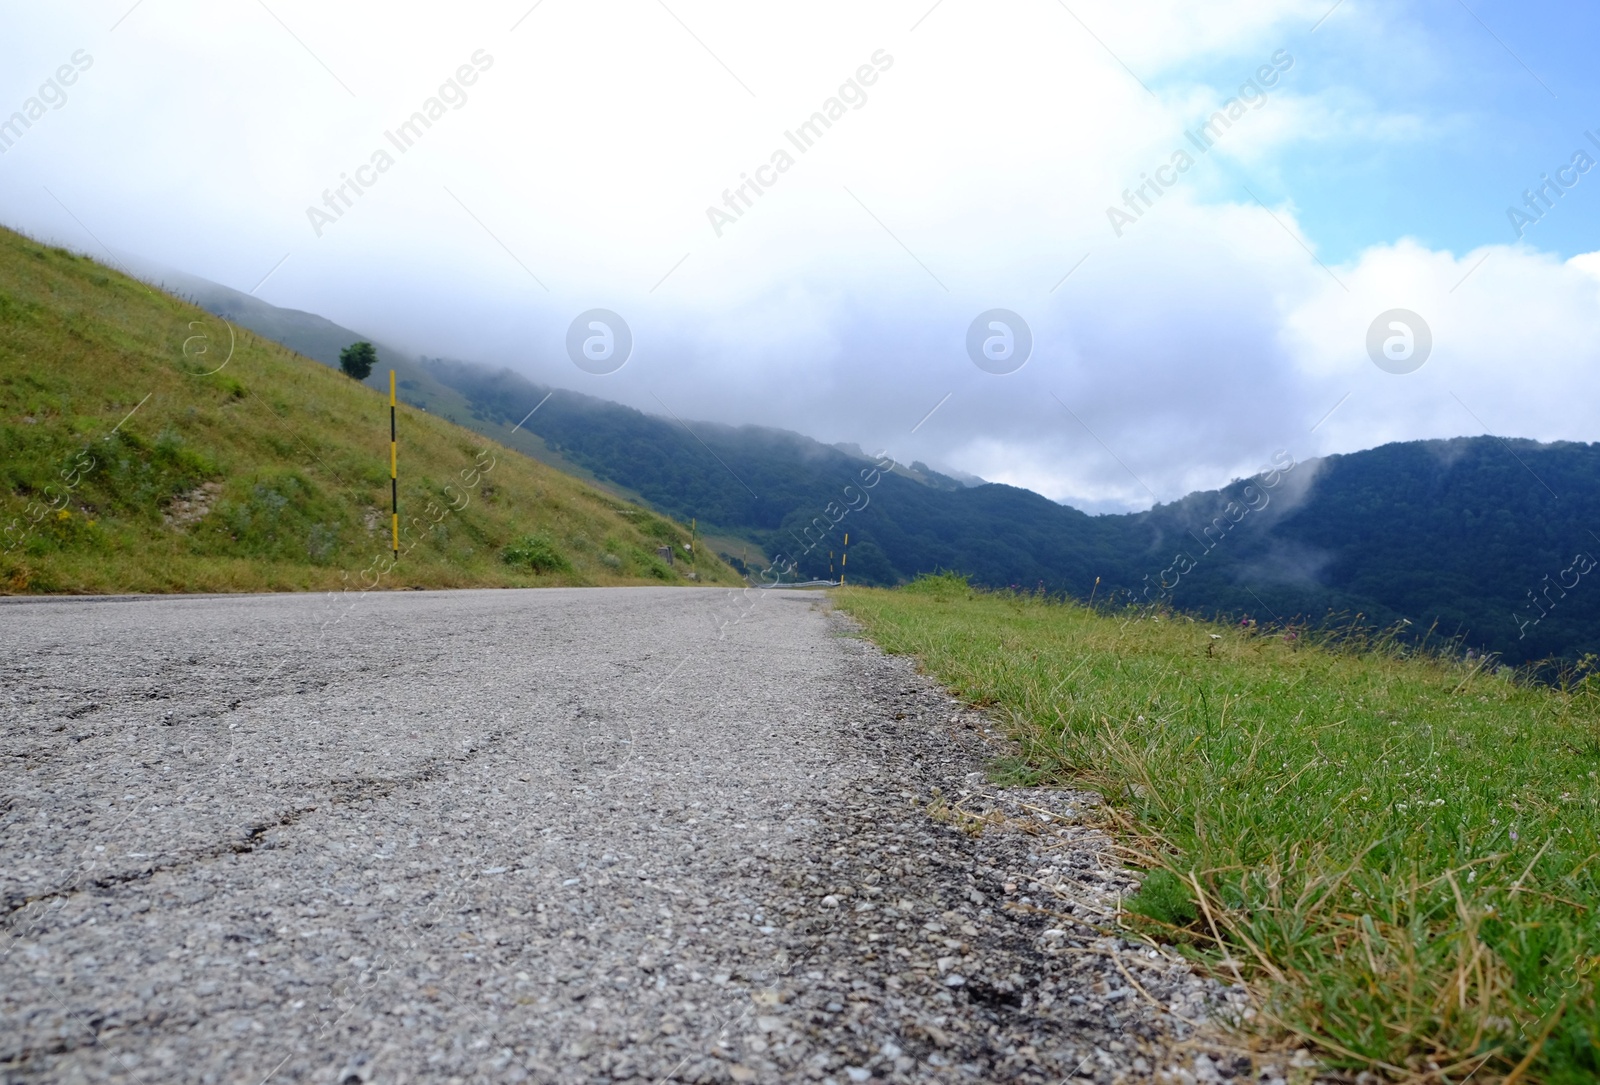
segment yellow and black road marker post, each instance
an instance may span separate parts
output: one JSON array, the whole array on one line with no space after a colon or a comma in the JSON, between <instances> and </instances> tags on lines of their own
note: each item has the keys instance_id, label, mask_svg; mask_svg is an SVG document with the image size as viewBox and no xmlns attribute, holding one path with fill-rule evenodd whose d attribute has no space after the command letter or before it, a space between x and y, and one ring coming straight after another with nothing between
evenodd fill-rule
<instances>
[{"instance_id":1,"label":"yellow and black road marker post","mask_svg":"<svg viewBox=\"0 0 1600 1085\"><path fill-rule=\"evenodd\" d=\"M398 559L398 499L397 466L396 383L395 372L392 368L390 374L390 384L391 400L390 404L391 440L391 454L392 546L394 557Z\"/></svg>"},{"instance_id":2,"label":"yellow and black road marker post","mask_svg":"<svg viewBox=\"0 0 1600 1085\"><path fill-rule=\"evenodd\" d=\"M839 582L841 587L845 585L845 575L844 568L847 563L848 533L845 533L843 539L843 548L841 553Z\"/></svg>"}]
</instances>

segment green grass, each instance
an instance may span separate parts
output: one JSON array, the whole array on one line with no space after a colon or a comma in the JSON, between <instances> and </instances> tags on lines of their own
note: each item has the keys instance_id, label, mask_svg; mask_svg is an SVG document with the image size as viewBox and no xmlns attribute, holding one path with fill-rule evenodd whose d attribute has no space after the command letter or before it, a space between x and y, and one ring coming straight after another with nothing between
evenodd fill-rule
<instances>
[{"instance_id":1,"label":"green grass","mask_svg":"<svg viewBox=\"0 0 1600 1085\"><path fill-rule=\"evenodd\" d=\"M689 542L690 531L422 410L399 407L400 558L391 555L388 396L91 261L0 228L0 592L145 592L686 583L685 568L667 568L655 547ZM693 568L701 583L743 583L723 562L703 554ZM536 539L537 553L515 548Z\"/></svg>"},{"instance_id":2,"label":"green grass","mask_svg":"<svg viewBox=\"0 0 1600 1085\"><path fill-rule=\"evenodd\" d=\"M570 564L557 545L549 536L542 532L523 536L502 552L502 559L507 565L526 568L535 572L555 572L570 569Z\"/></svg>"},{"instance_id":3,"label":"green grass","mask_svg":"<svg viewBox=\"0 0 1600 1085\"><path fill-rule=\"evenodd\" d=\"M835 597L887 651L911 654L962 698L996 712L1022 743L1023 758L1003 771L1015 781L1089 785L1105 795L1131 864L1152 870L1129 921L1159 940L1181 945L1221 976L1242 975L1261 1005L1250 1025L1272 1038L1311 1041L1330 1067L1376 1070L1398 1080L1584 1082L1600 1080L1600 869L1600 678L1591 674L1559 688L1531 685L1448 656L1406 653L1388 639L1347 641L1211 625L1167 613L1099 613L1075 604L970 590L959 578L941 576L895 591L849 589Z\"/></svg>"}]
</instances>

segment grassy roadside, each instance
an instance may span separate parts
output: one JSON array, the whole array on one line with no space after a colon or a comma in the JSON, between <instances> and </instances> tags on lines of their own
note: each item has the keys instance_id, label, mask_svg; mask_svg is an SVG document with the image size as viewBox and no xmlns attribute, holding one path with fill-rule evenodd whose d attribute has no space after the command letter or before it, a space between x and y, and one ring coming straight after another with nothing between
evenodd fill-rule
<instances>
[{"instance_id":1,"label":"grassy roadside","mask_svg":"<svg viewBox=\"0 0 1600 1085\"><path fill-rule=\"evenodd\" d=\"M895 591L848 589L834 596L883 649L918 656L927 670L971 703L991 707L1022 741L1023 761L1004 770L1032 781L1086 784L1103 792L1125 822L1132 861L1152 871L1131 907L1152 937L1186 946L1222 976L1237 970L1257 994L1264 1029L1312 1041L1331 1067L1376 1070L1401 1081L1574 1083L1600 1080L1600 854L1600 676L1559 689L1529 687L1469 664L1429 657L1407 658L1382 643L1357 649L1137 612L1109 616L1075 605L970 590L957 578L942 576Z\"/></svg>"},{"instance_id":2,"label":"grassy roadside","mask_svg":"<svg viewBox=\"0 0 1600 1085\"><path fill-rule=\"evenodd\" d=\"M400 559L391 556L388 396L90 260L0 229L0 593L238 591L687 583L689 530L424 411L402 405L399 414ZM702 553L693 568L700 583L743 583L724 562ZM670 546L678 559L669 565L656 554Z\"/></svg>"}]
</instances>

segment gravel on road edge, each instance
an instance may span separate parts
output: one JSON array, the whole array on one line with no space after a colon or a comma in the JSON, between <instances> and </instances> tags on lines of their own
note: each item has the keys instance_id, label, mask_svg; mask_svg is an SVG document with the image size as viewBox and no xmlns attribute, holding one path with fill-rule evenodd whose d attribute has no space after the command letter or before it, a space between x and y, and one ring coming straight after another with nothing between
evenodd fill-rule
<instances>
[{"instance_id":1,"label":"gravel on road edge","mask_svg":"<svg viewBox=\"0 0 1600 1085\"><path fill-rule=\"evenodd\" d=\"M832 860L800 880L808 898L796 902L796 928L812 935L813 987L796 998L807 1009L851 1007L860 1045L837 1054L884 1075L886 1080L918 1080L911 1063L958 1068L971 1079L1030 1081L1274 1082L1308 1078L1309 1059L1291 1054L1255 1062L1223 1024L1255 1013L1243 989L1198 976L1178 954L1118 931L1119 900L1137 890L1137 876L1123 866L1097 812L1102 798L1093 792L1044 788L1002 788L989 783L983 767L1017 750L987 715L960 702L905 657L885 655L847 615L831 610L830 624L855 649L851 677L861 702L874 708L851 736L878 770L877 786L859 784L855 794L819 795ZM922 1042L873 1051L871 1038L889 1033Z\"/></svg>"}]
</instances>

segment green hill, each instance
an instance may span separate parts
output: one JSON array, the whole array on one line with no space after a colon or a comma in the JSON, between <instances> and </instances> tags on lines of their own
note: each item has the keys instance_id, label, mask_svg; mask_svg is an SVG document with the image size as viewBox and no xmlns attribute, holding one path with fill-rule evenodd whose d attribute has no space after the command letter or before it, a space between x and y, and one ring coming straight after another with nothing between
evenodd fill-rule
<instances>
[{"instance_id":1,"label":"green hill","mask_svg":"<svg viewBox=\"0 0 1600 1085\"><path fill-rule=\"evenodd\" d=\"M691 530L403 402L399 410L400 557L391 555L388 395L84 257L0 229L0 592L144 592L741 582L728 566L708 555L691 553ZM670 564L656 554L664 546L676 556Z\"/></svg>"},{"instance_id":2,"label":"green hill","mask_svg":"<svg viewBox=\"0 0 1600 1085\"><path fill-rule=\"evenodd\" d=\"M724 535L747 539L771 553L798 557L798 577L827 576L829 552L849 530L851 581L889 586L935 570L957 569L986 587L1039 589L1120 604L1160 602L1191 612L1278 621L1346 613L1383 626L1404 621L1519 663L1600 654L1600 595L1581 582L1600 552L1600 444L1471 438L1407 442L1299 463L1284 453L1265 474L1134 514L1091 516L1023 489L995 484L964 486L929 472L898 470L873 491L871 505L842 523L827 544L803 555L796 539L867 461L795 433L694 422L698 444L673 421L561 390L524 425L564 460L674 516L692 513ZM465 424L489 433L512 426L549 391L507 371L436 360L423 366L438 383L466 398ZM723 464L738 464L738 480Z\"/></svg>"},{"instance_id":3,"label":"green hill","mask_svg":"<svg viewBox=\"0 0 1600 1085\"><path fill-rule=\"evenodd\" d=\"M482 406L439 378L438 366L366 332L345 327L314 313L276 306L246 293L203 278L172 269L154 267L132 269L147 281L158 281L166 289L232 324L330 367L338 368L341 349L358 340L373 342L380 361L365 383L386 393L388 369L397 371L399 400L487 436L500 443L632 503L644 503L672 517L678 513L657 502L644 502L633 488L610 476L615 472L599 474L555 450L532 427L515 425L548 389L543 389L509 420L497 417L504 412ZM533 388L525 382L511 391L525 393ZM698 515L692 510L682 517L686 519Z\"/></svg>"},{"instance_id":4,"label":"green hill","mask_svg":"<svg viewBox=\"0 0 1600 1085\"><path fill-rule=\"evenodd\" d=\"M912 464L885 474L867 506L837 523L821 543L809 547L804 535L871 462L855 450L779 430L691 421L692 435L679 422L567 390L553 391L512 372L464 362L415 358L380 344L380 358L401 372L401 398L671 518L695 517L716 548L760 570L764 560L793 561L795 579L833 576L848 531L850 581L888 586L939 569L958 569L986 587L1038 588L1109 603L1162 602L1187 612L1280 622L1343 613L1382 626L1407 622L1417 637L1428 630L1519 664L1600 654L1600 595L1583 583L1600 553L1600 444L1471 438L1405 442L1296 464L1285 453L1271 472L1134 514L1090 516L1014 486L963 484ZM339 347L358 336L315 315L279 308L204 280L174 275L174 281L208 308L333 366Z\"/></svg>"}]
</instances>

